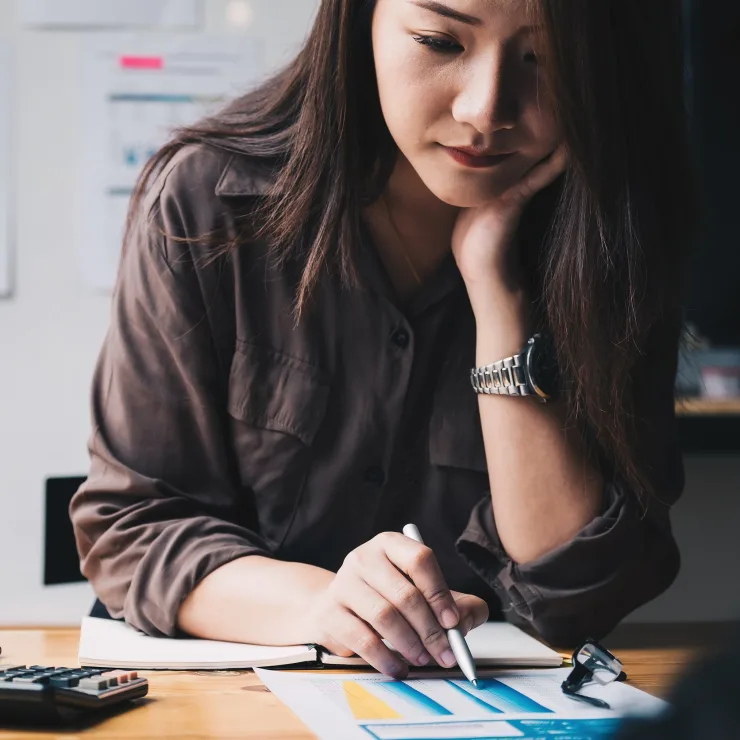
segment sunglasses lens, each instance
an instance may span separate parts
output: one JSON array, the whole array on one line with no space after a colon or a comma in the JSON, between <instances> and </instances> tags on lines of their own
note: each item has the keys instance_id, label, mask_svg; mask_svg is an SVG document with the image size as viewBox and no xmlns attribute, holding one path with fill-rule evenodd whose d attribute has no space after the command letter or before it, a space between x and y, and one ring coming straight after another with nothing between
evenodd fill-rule
<instances>
[{"instance_id":1,"label":"sunglasses lens","mask_svg":"<svg viewBox=\"0 0 740 740\"><path fill-rule=\"evenodd\" d=\"M593 643L587 643L579 650L575 656L575 661L583 666L591 676L592 680L602 685L605 685L617 680L622 670L622 664L608 651L602 647Z\"/></svg>"}]
</instances>

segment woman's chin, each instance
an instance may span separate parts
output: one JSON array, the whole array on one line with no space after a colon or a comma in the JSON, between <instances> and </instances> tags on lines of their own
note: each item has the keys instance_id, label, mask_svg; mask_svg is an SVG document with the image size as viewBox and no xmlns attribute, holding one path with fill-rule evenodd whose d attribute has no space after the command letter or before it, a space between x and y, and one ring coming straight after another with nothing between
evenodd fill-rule
<instances>
[{"instance_id":1,"label":"woman's chin","mask_svg":"<svg viewBox=\"0 0 740 740\"><path fill-rule=\"evenodd\" d=\"M459 188L451 187L449 183L443 185L440 183L427 183L427 186L436 197L443 202L451 206L459 208L472 208L482 206L489 203L501 195L507 189L503 186L499 187L493 187L489 185L484 188L458 187Z\"/></svg>"}]
</instances>

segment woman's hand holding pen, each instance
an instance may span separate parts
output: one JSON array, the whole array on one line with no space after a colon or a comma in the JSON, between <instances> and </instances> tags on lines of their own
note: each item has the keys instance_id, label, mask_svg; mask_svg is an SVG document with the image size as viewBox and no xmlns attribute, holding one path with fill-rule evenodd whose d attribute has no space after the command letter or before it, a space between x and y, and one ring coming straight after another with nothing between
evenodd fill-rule
<instances>
[{"instance_id":1,"label":"woman's hand holding pen","mask_svg":"<svg viewBox=\"0 0 740 740\"><path fill-rule=\"evenodd\" d=\"M488 619L488 607L484 601L474 596L449 591L431 549L399 533L388 532L379 535L351 552L336 575L319 596L313 600L306 615L307 633L315 636L311 639L334 653L346 657L357 654L382 673L398 678L408 675L408 666L382 642L385 638L411 665L424 666L435 660L440 666L451 667L455 662L444 630L456 626L465 634Z\"/></svg>"}]
</instances>

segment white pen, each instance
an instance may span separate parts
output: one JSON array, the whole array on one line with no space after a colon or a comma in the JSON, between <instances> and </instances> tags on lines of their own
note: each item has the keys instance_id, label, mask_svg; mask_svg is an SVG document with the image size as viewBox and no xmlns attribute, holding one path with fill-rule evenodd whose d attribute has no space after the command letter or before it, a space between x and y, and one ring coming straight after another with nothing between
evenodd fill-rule
<instances>
[{"instance_id":1,"label":"white pen","mask_svg":"<svg viewBox=\"0 0 740 740\"><path fill-rule=\"evenodd\" d=\"M478 680L474 661L469 648L461 632L456 628L446 630L450 646L460 668L465 676L473 685L477 690L478 686ZM408 524L402 528L403 534L421 544L425 544L417 527L413 524Z\"/></svg>"}]
</instances>

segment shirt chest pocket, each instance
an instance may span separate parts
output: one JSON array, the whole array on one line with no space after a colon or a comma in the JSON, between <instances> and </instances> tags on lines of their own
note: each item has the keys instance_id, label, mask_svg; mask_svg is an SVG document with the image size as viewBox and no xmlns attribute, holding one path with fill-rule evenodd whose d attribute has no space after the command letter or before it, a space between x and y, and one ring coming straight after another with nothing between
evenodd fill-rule
<instances>
[{"instance_id":1,"label":"shirt chest pocket","mask_svg":"<svg viewBox=\"0 0 740 740\"><path fill-rule=\"evenodd\" d=\"M325 415L329 391L328 377L316 367L265 347L239 342L233 357L229 380L228 407L231 435L240 482L253 496L261 535L276 548L284 541L300 500L306 476L311 464L311 447Z\"/></svg>"},{"instance_id":2,"label":"shirt chest pocket","mask_svg":"<svg viewBox=\"0 0 740 740\"><path fill-rule=\"evenodd\" d=\"M429 430L429 457L432 465L459 471L470 471L487 474L487 466L478 405L478 398L472 389L464 366L445 373L435 392Z\"/></svg>"},{"instance_id":3,"label":"shirt chest pocket","mask_svg":"<svg viewBox=\"0 0 740 740\"><path fill-rule=\"evenodd\" d=\"M431 465L429 487L435 494L438 510L438 516L447 521L454 532L459 533L465 528L472 510L488 492L489 484L485 451L480 421L477 397L467 381L464 369L443 380L436 390L429 428L429 460Z\"/></svg>"}]
</instances>

